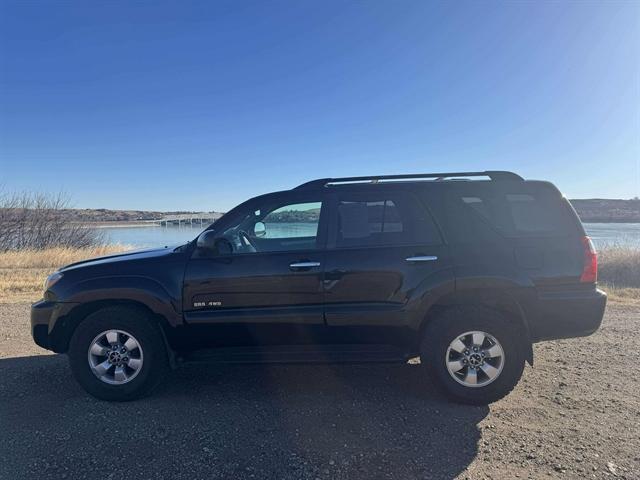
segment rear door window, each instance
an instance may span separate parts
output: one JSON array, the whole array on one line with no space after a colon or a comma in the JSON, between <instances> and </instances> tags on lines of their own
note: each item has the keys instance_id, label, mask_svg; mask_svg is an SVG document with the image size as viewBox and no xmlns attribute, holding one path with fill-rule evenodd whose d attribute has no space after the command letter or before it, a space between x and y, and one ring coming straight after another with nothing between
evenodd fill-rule
<instances>
[{"instance_id":1,"label":"rear door window","mask_svg":"<svg viewBox=\"0 0 640 480\"><path fill-rule=\"evenodd\" d=\"M418 204L418 200L410 195L380 192L372 195L342 195L338 198L335 218L334 233L336 247L361 247L395 245L428 244L440 244L441 240L439 233L429 214L422 205Z\"/></svg>"}]
</instances>

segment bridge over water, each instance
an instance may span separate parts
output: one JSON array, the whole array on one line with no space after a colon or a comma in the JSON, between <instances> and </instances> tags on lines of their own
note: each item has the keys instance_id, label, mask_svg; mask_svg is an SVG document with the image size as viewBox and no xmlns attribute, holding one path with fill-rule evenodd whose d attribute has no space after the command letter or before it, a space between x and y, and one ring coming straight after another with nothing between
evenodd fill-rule
<instances>
[{"instance_id":1,"label":"bridge over water","mask_svg":"<svg viewBox=\"0 0 640 480\"><path fill-rule=\"evenodd\" d=\"M160 218L151 220L147 220L146 222L158 224L163 226L174 225L181 226L185 225L196 226L201 226L212 223L221 217L224 213L216 212L198 212L196 213L177 214L171 215L166 215Z\"/></svg>"}]
</instances>

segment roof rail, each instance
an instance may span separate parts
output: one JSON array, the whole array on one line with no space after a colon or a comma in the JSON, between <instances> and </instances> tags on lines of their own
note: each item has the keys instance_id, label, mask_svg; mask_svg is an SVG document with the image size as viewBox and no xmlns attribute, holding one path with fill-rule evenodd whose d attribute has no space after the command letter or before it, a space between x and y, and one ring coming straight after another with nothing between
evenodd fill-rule
<instances>
[{"instance_id":1,"label":"roof rail","mask_svg":"<svg viewBox=\"0 0 640 480\"><path fill-rule=\"evenodd\" d=\"M378 183L381 181L394 180L431 179L438 181L442 181L449 178L462 177L477 177L481 176L488 177L494 181L500 180L523 181L522 177L512 172L506 171L485 171L481 172L457 172L437 173L417 174L395 175L370 176L350 177L326 178L309 181L298 186L294 189L306 189L326 186L330 184L363 182Z\"/></svg>"}]
</instances>

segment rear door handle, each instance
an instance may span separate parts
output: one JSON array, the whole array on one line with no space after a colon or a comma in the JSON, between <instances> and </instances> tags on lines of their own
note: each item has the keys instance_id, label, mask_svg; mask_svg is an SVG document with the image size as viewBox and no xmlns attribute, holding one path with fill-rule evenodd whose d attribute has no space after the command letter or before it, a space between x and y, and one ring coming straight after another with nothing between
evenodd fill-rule
<instances>
[{"instance_id":1,"label":"rear door handle","mask_svg":"<svg viewBox=\"0 0 640 480\"><path fill-rule=\"evenodd\" d=\"M289 265L290 269L307 269L321 266L320 262L308 261L301 261L299 262L294 262Z\"/></svg>"},{"instance_id":2,"label":"rear door handle","mask_svg":"<svg viewBox=\"0 0 640 480\"><path fill-rule=\"evenodd\" d=\"M436 256L417 255L415 256L411 256L406 258L406 261L409 262L413 263L418 262L424 262L437 261L438 257Z\"/></svg>"}]
</instances>

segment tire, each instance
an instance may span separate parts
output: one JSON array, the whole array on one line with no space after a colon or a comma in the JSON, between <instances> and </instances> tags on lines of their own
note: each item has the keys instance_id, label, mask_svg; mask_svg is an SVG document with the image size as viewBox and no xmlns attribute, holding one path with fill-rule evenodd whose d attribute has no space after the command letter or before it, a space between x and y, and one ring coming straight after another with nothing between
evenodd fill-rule
<instances>
[{"instance_id":1,"label":"tire","mask_svg":"<svg viewBox=\"0 0 640 480\"><path fill-rule=\"evenodd\" d=\"M72 336L68 353L71 369L76 380L87 392L98 399L110 401L128 401L140 398L150 393L164 378L169 368L168 358L164 340L160 331L160 326L152 323L145 313L134 308L119 306L102 308L87 316L78 326ZM97 342L96 351L108 352L106 356L93 354L90 349ZM108 357L113 346L118 352L127 352L117 357ZM100 379L98 375L106 369L99 364L110 366ZM121 370L117 379L115 371L118 366ZM128 338L133 338L133 343L128 342ZM110 363L115 359L119 362L114 364ZM132 350L126 350L127 344ZM117 332L111 333L107 337L106 332ZM114 338L119 339L112 344ZM128 365L139 367L134 369Z\"/></svg>"},{"instance_id":2,"label":"tire","mask_svg":"<svg viewBox=\"0 0 640 480\"><path fill-rule=\"evenodd\" d=\"M465 307L448 308L429 323L425 330L421 345L421 363L437 386L451 399L459 403L475 405L486 405L502 398L511 392L521 377L524 368L525 352L521 334L516 326L510 323L499 312L483 307ZM474 337L470 332L483 332L488 334L476 353L474 349L475 340L481 341L482 336L478 334ZM460 354L461 343L453 343L457 339L465 345L464 351ZM495 348L494 340L501 349Z\"/></svg>"}]
</instances>

